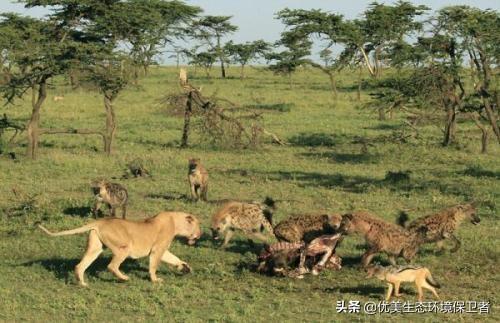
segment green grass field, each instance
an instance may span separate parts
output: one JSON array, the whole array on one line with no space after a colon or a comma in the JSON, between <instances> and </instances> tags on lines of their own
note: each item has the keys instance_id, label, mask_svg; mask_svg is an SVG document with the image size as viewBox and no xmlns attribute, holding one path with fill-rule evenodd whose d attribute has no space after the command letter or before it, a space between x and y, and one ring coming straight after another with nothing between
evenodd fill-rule
<instances>
[{"instance_id":1,"label":"green grass field","mask_svg":"<svg viewBox=\"0 0 500 323\"><path fill-rule=\"evenodd\" d=\"M498 223L500 200L500 147L492 140L488 155L480 155L480 133L471 122L460 121L458 129L459 144L449 148L440 147L441 129L431 124L419 127L419 138L396 144L391 138L403 130L403 115L396 113L393 120L378 121L376 113L359 107L353 87L356 75L345 72L339 79L339 100L333 104L326 77L314 71L301 71L293 76L294 85L290 90L287 79L259 69L249 69L249 76L244 82L237 78L239 70L235 67L228 72L235 78L226 79L194 77L191 82L207 95L214 93L242 105L281 106L287 109L264 110L264 126L291 144L280 147L269 142L259 149L235 150L208 147L193 136L191 148L178 149L183 119L172 115L159 102L162 96L178 91L176 68L153 68L150 76L142 80L139 88L126 89L116 101L118 127L113 156L104 157L99 136L49 135L42 137L39 160L31 161L24 158L25 145L13 147L19 161L0 155L0 320L60 321L79 320L110 321L180 321L185 322L217 321L226 322L267 321L285 322L310 321L498 321L500 278L498 268L500 257ZM260 200L269 195L279 201L275 223L294 213L310 211L333 211L368 210L391 222L401 210L407 210L413 219L464 201L477 200L482 223L476 227L465 221L457 233L463 245L457 253L435 254L431 245L424 246L415 262L428 266L442 286L439 294L447 301L489 301L491 314L392 314L376 315L337 313L336 302L340 300L382 301L385 284L375 279L366 279L358 264L364 249L361 237L347 237L337 251L344 261L344 269L298 280L262 276L250 270L255 261L254 251L241 235L234 239L226 251L218 250L207 234L210 218L224 199ZM126 260L121 269L132 278L128 283L119 283L106 268L111 256L107 251L87 271L88 289L75 284L73 269L84 252L86 235L49 238L33 226L39 220L53 230L75 227L92 220L90 182L100 177L115 178L129 189L129 218L143 218L164 210L182 210L200 217L206 235L194 248L177 241L171 251L191 265L195 272L183 276L163 264L158 275L166 280L159 286L148 281L147 260ZM52 87L42 113L42 126L94 128L104 126L104 109L100 93L87 90L71 90L59 79ZM210 175L209 203L192 203L187 198L187 159L192 156L201 157ZM142 158L153 175L151 179L120 179L126 164L136 158ZM30 112L29 95L24 102L0 108L0 113L27 120ZM387 171L411 171L411 181L402 183L384 180ZM404 284L402 301L416 301L414 286ZM362 136L372 143L365 154L354 140ZM52 95L64 95L64 101L52 102ZM375 260L385 263L388 259L382 256Z\"/></svg>"}]
</instances>

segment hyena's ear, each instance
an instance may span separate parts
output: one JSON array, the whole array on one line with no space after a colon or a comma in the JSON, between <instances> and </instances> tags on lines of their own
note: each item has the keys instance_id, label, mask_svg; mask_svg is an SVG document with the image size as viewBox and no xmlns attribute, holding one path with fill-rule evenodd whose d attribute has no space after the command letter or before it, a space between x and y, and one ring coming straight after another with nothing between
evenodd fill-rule
<instances>
[{"instance_id":1,"label":"hyena's ear","mask_svg":"<svg viewBox=\"0 0 500 323\"><path fill-rule=\"evenodd\" d=\"M187 216L186 217L186 221L191 224L195 221L194 217L190 215L189 215Z\"/></svg>"},{"instance_id":2,"label":"hyena's ear","mask_svg":"<svg viewBox=\"0 0 500 323\"><path fill-rule=\"evenodd\" d=\"M347 220L351 220L353 219L353 215L351 213L347 213L347 214L342 215L342 218Z\"/></svg>"},{"instance_id":3,"label":"hyena's ear","mask_svg":"<svg viewBox=\"0 0 500 323\"><path fill-rule=\"evenodd\" d=\"M422 234L426 234L429 230L430 229L426 226L423 226L419 227L417 230L416 229L417 233Z\"/></svg>"}]
</instances>

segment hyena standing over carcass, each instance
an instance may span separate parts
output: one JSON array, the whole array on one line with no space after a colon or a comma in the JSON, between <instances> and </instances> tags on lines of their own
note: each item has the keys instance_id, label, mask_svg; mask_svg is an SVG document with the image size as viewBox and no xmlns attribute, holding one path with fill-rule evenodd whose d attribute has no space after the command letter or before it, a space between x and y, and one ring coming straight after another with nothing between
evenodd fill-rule
<instances>
[{"instance_id":1,"label":"hyena standing over carcass","mask_svg":"<svg viewBox=\"0 0 500 323\"><path fill-rule=\"evenodd\" d=\"M208 181L208 173L203 165L201 164L200 159L196 158L190 158L188 165L188 178L190 186L191 197L194 201L198 201L200 198L204 201L207 201Z\"/></svg>"},{"instance_id":2,"label":"hyena standing over carcass","mask_svg":"<svg viewBox=\"0 0 500 323\"><path fill-rule=\"evenodd\" d=\"M113 183L102 180L94 184L92 188L95 196L95 203L93 211L95 218L97 218L98 212L102 204L106 204L110 210L110 216L116 217L116 208L122 208L122 218L125 219L128 200L128 193L125 187L117 183Z\"/></svg>"},{"instance_id":3,"label":"hyena standing over carcass","mask_svg":"<svg viewBox=\"0 0 500 323\"><path fill-rule=\"evenodd\" d=\"M331 214L322 213L320 214L304 214L294 215L289 218L282 221L274 227L274 232L276 237L279 241L294 242L301 242L303 241L307 243L322 235L335 233L339 227L342 219L342 215L333 213Z\"/></svg>"},{"instance_id":4,"label":"hyena standing over carcass","mask_svg":"<svg viewBox=\"0 0 500 323\"><path fill-rule=\"evenodd\" d=\"M308 244L315 239L321 236L336 233L340 225L342 218L341 214L331 213L333 214L322 213L318 214L303 214L295 215L277 224L274 228L274 234L279 241L283 241L291 243L303 243L304 245L300 250L299 273L305 273L306 271L305 265L307 253ZM320 262L322 267L325 263L331 256L331 252L326 252Z\"/></svg>"}]
</instances>

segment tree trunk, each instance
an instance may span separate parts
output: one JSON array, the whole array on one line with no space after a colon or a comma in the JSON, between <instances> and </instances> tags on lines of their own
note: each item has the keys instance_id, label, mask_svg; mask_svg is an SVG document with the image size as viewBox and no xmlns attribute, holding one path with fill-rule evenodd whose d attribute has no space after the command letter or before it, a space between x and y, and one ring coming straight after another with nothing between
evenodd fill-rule
<instances>
[{"instance_id":1,"label":"tree trunk","mask_svg":"<svg viewBox=\"0 0 500 323\"><path fill-rule=\"evenodd\" d=\"M72 68L69 72L70 84L72 88L74 90L80 87L80 85L79 76L77 71L73 69Z\"/></svg>"},{"instance_id":2,"label":"tree trunk","mask_svg":"<svg viewBox=\"0 0 500 323\"><path fill-rule=\"evenodd\" d=\"M217 46L216 50L221 64L221 74L222 78L226 78L226 71L224 62L224 58L223 51L221 47L221 44L220 39L222 37L218 34L216 34L217 40Z\"/></svg>"},{"instance_id":3,"label":"tree trunk","mask_svg":"<svg viewBox=\"0 0 500 323\"><path fill-rule=\"evenodd\" d=\"M222 78L226 78L226 72L223 58L219 59L221 60L221 74Z\"/></svg>"},{"instance_id":4,"label":"tree trunk","mask_svg":"<svg viewBox=\"0 0 500 323\"><path fill-rule=\"evenodd\" d=\"M361 100L362 82L362 68L360 64L359 68L358 79L357 97L357 101L360 102Z\"/></svg>"},{"instance_id":5,"label":"tree trunk","mask_svg":"<svg viewBox=\"0 0 500 323\"><path fill-rule=\"evenodd\" d=\"M47 78L43 76L39 83L38 88L38 94L36 94L36 86L32 86L32 113L29 121L26 128L27 130L28 142L27 153L27 157L33 160L37 158L37 154L39 139L39 133L40 111L44 101L47 96L46 85Z\"/></svg>"},{"instance_id":6,"label":"tree trunk","mask_svg":"<svg viewBox=\"0 0 500 323\"><path fill-rule=\"evenodd\" d=\"M456 123L456 112L454 106L448 106L446 110L447 116L446 114L445 127L443 143L443 146L448 146L455 141Z\"/></svg>"},{"instance_id":7,"label":"tree trunk","mask_svg":"<svg viewBox=\"0 0 500 323\"><path fill-rule=\"evenodd\" d=\"M480 45L480 44L476 39L476 46L477 46L482 69L477 72L482 71L483 78L482 81L482 85L479 89L479 93L483 99L483 101L486 113L487 116L494 133L496 136L499 143L500 143L500 130L497 123L497 116L493 110L491 102L495 99L492 96L489 91L491 80L491 71L489 61L487 56L484 50Z\"/></svg>"},{"instance_id":8,"label":"tree trunk","mask_svg":"<svg viewBox=\"0 0 500 323\"><path fill-rule=\"evenodd\" d=\"M104 98L104 102L106 113L106 124L105 135L103 136L104 142L104 149L106 156L110 156L112 152L112 145L114 138L116 130L116 121L114 109L113 102L116 96L113 94L105 91Z\"/></svg>"},{"instance_id":9,"label":"tree trunk","mask_svg":"<svg viewBox=\"0 0 500 323\"><path fill-rule=\"evenodd\" d=\"M245 78L244 69L245 65L243 63L241 66L240 75L240 79L244 79Z\"/></svg>"},{"instance_id":10,"label":"tree trunk","mask_svg":"<svg viewBox=\"0 0 500 323\"><path fill-rule=\"evenodd\" d=\"M386 120L385 110L384 107L379 107L378 110L379 120L382 121Z\"/></svg>"},{"instance_id":11,"label":"tree trunk","mask_svg":"<svg viewBox=\"0 0 500 323\"><path fill-rule=\"evenodd\" d=\"M362 46L357 47L359 48L362 54L366 65L369 72L371 76L375 76L376 71L375 71L373 66L371 65L370 60L366 52Z\"/></svg>"},{"instance_id":12,"label":"tree trunk","mask_svg":"<svg viewBox=\"0 0 500 323\"><path fill-rule=\"evenodd\" d=\"M328 73L328 74L330 82L330 85L332 93L333 99L336 100L338 95L337 87L336 84L336 80L334 74L331 72Z\"/></svg>"},{"instance_id":13,"label":"tree trunk","mask_svg":"<svg viewBox=\"0 0 500 323\"><path fill-rule=\"evenodd\" d=\"M497 116L493 110L492 110L489 98L483 98L484 105L486 113L487 116L494 133L496 136L499 143L500 143L500 130L497 123Z\"/></svg>"},{"instance_id":14,"label":"tree trunk","mask_svg":"<svg viewBox=\"0 0 500 323\"><path fill-rule=\"evenodd\" d=\"M148 64L144 64L143 67L144 75L147 77L149 74L149 66Z\"/></svg>"},{"instance_id":15,"label":"tree trunk","mask_svg":"<svg viewBox=\"0 0 500 323\"><path fill-rule=\"evenodd\" d=\"M139 81L139 68L136 66L133 67L134 71L133 78L133 83L134 85L138 85Z\"/></svg>"},{"instance_id":16,"label":"tree trunk","mask_svg":"<svg viewBox=\"0 0 500 323\"><path fill-rule=\"evenodd\" d=\"M481 153L485 154L487 153L488 139L489 135L488 133L488 129L481 123L480 119L480 115L477 113L473 113L471 116L472 120L475 122L476 126L480 129L482 133L482 137L481 140L482 146Z\"/></svg>"},{"instance_id":17,"label":"tree trunk","mask_svg":"<svg viewBox=\"0 0 500 323\"><path fill-rule=\"evenodd\" d=\"M381 50L378 46L375 50L374 55L374 73L375 71L374 77L378 79L380 77L381 73L381 69L380 54Z\"/></svg>"},{"instance_id":18,"label":"tree trunk","mask_svg":"<svg viewBox=\"0 0 500 323\"><path fill-rule=\"evenodd\" d=\"M120 62L120 74L123 79L125 76L126 68L125 63L126 65L126 62L123 58Z\"/></svg>"},{"instance_id":19,"label":"tree trunk","mask_svg":"<svg viewBox=\"0 0 500 323\"><path fill-rule=\"evenodd\" d=\"M188 141L190 129L190 121L192 110L192 92L189 92L186 104L186 106L184 118L184 125L182 137L181 142L181 148L186 148L188 145Z\"/></svg>"}]
</instances>

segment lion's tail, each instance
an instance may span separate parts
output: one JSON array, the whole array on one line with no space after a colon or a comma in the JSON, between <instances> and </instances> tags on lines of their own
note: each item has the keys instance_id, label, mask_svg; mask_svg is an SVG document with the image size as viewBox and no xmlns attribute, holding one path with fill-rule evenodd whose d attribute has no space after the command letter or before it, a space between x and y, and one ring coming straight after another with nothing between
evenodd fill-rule
<instances>
[{"instance_id":1,"label":"lion's tail","mask_svg":"<svg viewBox=\"0 0 500 323\"><path fill-rule=\"evenodd\" d=\"M430 284L432 286L438 288L442 287L441 286L437 281L435 281L430 272L431 271L427 271L426 277L425 278L426 282Z\"/></svg>"},{"instance_id":2,"label":"lion's tail","mask_svg":"<svg viewBox=\"0 0 500 323\"><path fill-rule=\"evenodd\" d=\"M78 234L87 232L97 227L97 223L93 221L93 223L88 224L78 228L57 232L52 232L40 224L39 223L38 227L47 234L51 236L61 236Z\"/></svg>"}]
</instances>

